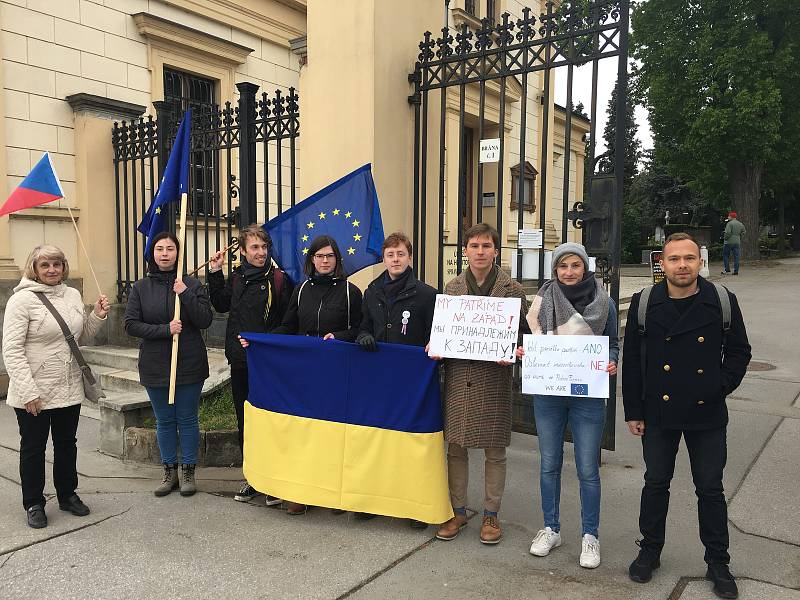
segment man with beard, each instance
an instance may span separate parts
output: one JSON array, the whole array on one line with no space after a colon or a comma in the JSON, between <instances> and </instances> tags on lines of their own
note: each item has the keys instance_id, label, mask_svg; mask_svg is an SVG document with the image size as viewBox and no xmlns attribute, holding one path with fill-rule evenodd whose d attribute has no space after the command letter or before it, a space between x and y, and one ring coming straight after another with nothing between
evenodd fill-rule
<instances>
[{"instance_id":1,"label":"man with beard","mask_svg":"<svg viewBox=\"0 0 800 600\"><path fill-rule=\"evenodd\" d=\"M646 469L641 499L639 526L643 539L637 542L641 550L629 568L630 579L645 584L660 565L660 555L664 544L670 485L681 436L686 441L697 498L700 538L705 547L706 577L713 582L715 594L722 598L737 598L738 589L729 569L727 510L722 481L727 452L726 431L728 416L725 397L739 387L752 354L736 295L699 277L701 249L692 237L684 233L674 233L665 240L661 262L666 280L633 296L628 314L624 344L622 373L625 419L632 434L641 436Z\"/></svg>"},{"instance_id":2,"label":"man with beard","mask_svg":"<svg viewBox=\"0 0 800 600\"><path fill-rule=\"evenodd\" d=\"M278 267L273 265L270 255L272 241L268 233L259 224L251 224L241 230L238 238L241 255L241 264L233 270L227 282L221 270L225 257L223 252L217 252L210 262L208 278L209 293L212 305L217 312L229 312L226 330L225 353L231 368L231 386L239 433L239 446L243 451L244 413L244 403L248 396L248 372L245 351L237 338L242 331L267 333L280 325L289 303L292 287L285 274ZM235 497L236 501L247 501L260 494L246 480ZM266 500L267 506L280 504L282 500L268 495Z\"/></svg>"}]
</instances>

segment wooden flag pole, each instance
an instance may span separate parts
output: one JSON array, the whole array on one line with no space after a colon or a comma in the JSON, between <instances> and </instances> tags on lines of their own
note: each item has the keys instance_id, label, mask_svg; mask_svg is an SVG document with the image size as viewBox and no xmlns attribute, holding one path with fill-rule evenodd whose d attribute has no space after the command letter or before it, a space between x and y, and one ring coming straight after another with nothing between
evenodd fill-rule
<instances>
[{"instance_id":1,"label":"wooden flag pole","mask_svg":"<svg viewBox=\"0 0 800 600\"><path fill-rule=\"evenodd\" d=\"M68 204L67 206L68 212L73 224L81 247L86 257L90 270L95 282L98 289L99 294L103 295L103 293L98 280L92 264L91 259L83 241L81 234L78 228L77 223L72 212Z\"/></svg>"},{"instance_id":2,"label":"wooden flag pole","mask_svg":"<svg viewBox=\"0 0 800 600\"><path fill-rule=\"evenodd\" d=\"M212 257L205 262L195 268L192 272L188 273L189 276L193 276L210 263L213 259ZM233 241L221 251L224 253L228 252L233 247L238 245L238 240Z\"/></svg>"},{"instance_id":3,"label":"wooden flag pole","mask_svg":"<svg viewBox=\"0 0 800 600\"><path fill-rule=\"evenodd\" d=\"M179 249L176 267L176 280L182 280L183 274L183 262L185 235L186 215L188 202L186 193L182 193L181 198L180 219L179 223L180 229L178 237L179 241ZM172 344L170 376L168 403L174 405L176 381L179 338L181 334L175 333L172 337ZM181 306L178 294L175 294L174 320L180 320Z\"/></svg>"}]
</instances>

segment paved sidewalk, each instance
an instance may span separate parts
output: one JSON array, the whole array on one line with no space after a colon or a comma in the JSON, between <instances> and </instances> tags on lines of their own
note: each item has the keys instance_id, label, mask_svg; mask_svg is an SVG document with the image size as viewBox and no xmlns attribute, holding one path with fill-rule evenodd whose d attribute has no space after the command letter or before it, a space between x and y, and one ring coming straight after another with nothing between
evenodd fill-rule
<instances>
[{"instance_id":1,"label":"paved sidewalk","mask_svg":"<svg viewBox=\"0 0 800 600\"><path fill-rule=\"evenodd\" d=\"M627 578L627 565L636 553L638 501L642 475L640 442L626 432L620 407L617 417L617 450L603 453L602 564L597 570L582 570L577 563L581 543L578 487L571 447L567 446L562 485L563 546L544 559L528 555L529 542L542 523L538 500L538 454L536 437L514 434L508 457L508 485L501 514L505 538L496 548L478 543L479 519L474 517L460 537L450 543L435 540L433 526L424 531L411 530L403 520L379 518L364 523L323 509L312 510L304 517L289 517L281 510L265 507L262 499L243 504L230 499L242 477L239 469L199 469L199 493L190 499L174 494L160 500L151 494L161 471L154 467L125 463L96 452L99 423L92 411L85 411L79 430L80 493L92 510L90 517L78 518L58 510L55 500L48 504L49 527L39 531L27 528L20 500L16 421L12 409L0 403L0 552L0 597L5 600L39 598L325 598L384 599L395 598L489 598L712 599L697 531L696 505L686 455L682 449L676 469L663 565L649 585L636 585ZM800 600L800 500L796 491L800 472L800 353L797 347L797 299L800 295L800 259L786 259L772 266L744 265L740 277L722 280L740 299L756 361L775 368L750 372L730 399L729 454L725 484L730 506L732 570L739 577L741 598ZM470 505L478 510L482 496L482 460L473 453Z\"/></svg>"}]
</instances>

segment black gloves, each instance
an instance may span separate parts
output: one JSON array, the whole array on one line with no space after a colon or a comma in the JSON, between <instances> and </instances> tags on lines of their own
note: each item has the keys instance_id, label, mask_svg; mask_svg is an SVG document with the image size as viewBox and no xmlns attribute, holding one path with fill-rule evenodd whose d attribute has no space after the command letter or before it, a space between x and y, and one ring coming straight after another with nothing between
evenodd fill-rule
<instances>
[{"instance_id":1,"label":"black gloves","mask_svg":"<svg viewBox=\"0 0 800 600\"><path fill-rule=\"evenodd\" d=\"M376 342L374 337L368 333L361 332L357 337L356 341L362 349L372 352L376 352L378 350Z\"/></svg>"}]
</instances>

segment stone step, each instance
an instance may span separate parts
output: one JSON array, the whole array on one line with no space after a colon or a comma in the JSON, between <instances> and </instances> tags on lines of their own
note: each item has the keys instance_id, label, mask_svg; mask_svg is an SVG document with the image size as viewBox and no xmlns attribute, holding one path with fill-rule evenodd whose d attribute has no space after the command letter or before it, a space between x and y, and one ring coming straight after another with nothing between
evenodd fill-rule
<instances>
[{"instance_id":1,"label":"stone step","mask_svg":"<svg viewBox=\"0 0 800 600\"><path fill-rule=\"evenodd\" d=\"M139 381L139 375L137 371L106 368L109 369L98 373L100 377L101 385L104 390L124 392L138 392L144 394L144 390Z\"/></svg>"},{"instance_id":2,"label":"stone step","mask_svg":"<svg viewBox=\"0 0 800 600\"><path fill-rule=\"evenodd\" d=\"M134 348L121 346L82 346L81 351L88 363L93 366L100 366L113 368L119 370L125 370L134 371L138 369L138 348Z\"/></svg>"}]
</instances>

